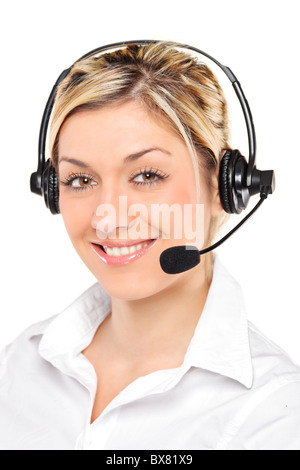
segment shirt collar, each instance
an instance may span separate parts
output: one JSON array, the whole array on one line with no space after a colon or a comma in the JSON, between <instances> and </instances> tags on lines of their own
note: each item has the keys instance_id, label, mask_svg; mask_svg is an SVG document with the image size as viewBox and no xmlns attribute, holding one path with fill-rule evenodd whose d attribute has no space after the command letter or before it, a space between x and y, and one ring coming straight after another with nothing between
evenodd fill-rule
<instances>
[{"instance_id":1,"label":"shirt collar","mask_svg":"<svg viewBox=\"0 0 300 470\"><path fill-rule=\"evenodd\" d=\"M76 356L89 345L98 327L105 318L111 312L111 299L104 289L99 283L95 283L83 293L63 311L59 315L55 316L53 320L46 328L40 343L39 350L40 354L46 359L51 361L59 356L69 355Z\"/></svg>"},{"instance_id":2,"label":"shirt collar","mask_svg":"<svg viewBox=\"0 0 300 470\"><path fill-rule=\"evenodd\" d=\"M248 324L243 295L241 287L224 267L218 256L215 256L213 278L205 305L191 342L186 354L185 360L189 362L192 366L199 367L231 378L240 382L248 388L251 388L253 380L253 372L251 355L248 332Z\"/></svg>"},{"instance_id":3,"label":"shirt collar","mask_svg":"<svg viewBox=\"0 0 300 470\"><path fill-rule=\"evenodd\" d=\"M215 256L213 276L206 303L185 356L183 366L194 366L220 374L238 381L247 387L251 388L253 377L251 357L248 334L248 326L241 288L224 267L217 256ZM60 314L55 317L46 328L40 342L39 351L42 357L61 369L65 369L62 363L64 357L75 357L85 348L89 345L98 327L111 310L111 298L98 282L88 289Z\"/></svg>"}]
</instances>

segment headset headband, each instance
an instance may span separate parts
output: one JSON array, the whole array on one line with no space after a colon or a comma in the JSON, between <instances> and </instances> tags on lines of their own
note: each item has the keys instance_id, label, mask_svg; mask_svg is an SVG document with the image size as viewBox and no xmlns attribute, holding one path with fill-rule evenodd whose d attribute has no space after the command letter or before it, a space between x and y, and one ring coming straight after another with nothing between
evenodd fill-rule
<instances>
[{"instance_id":1,"label":"headset headband","mask_svg":"<svg viewBox=\"0 0 300 470\"><path fill-rule=\"evenodd\" d=\"M58 86L61 82L70 72L75 63L90 56L96 55L107 51L113 49L125 47L132 44L140 46L160 42L156 40L133 40L114 43L97 48L85 54L70 67L62 72L58 78L50 94L46 104L41 123L38 148L38 171L32 174L30 183L31 191L42 196L42 175L45 165L45 155L47 131L49 121L55 99ZM247 130L249 151L246 182L247 186L251 187L252 173L255 167L256 153L256 138L254 125L250 108L241 86L236 77L230 69L205 52L187 44L176 44L174 46L193 51L208 58L221 68L230 81L238 98L243 111Z\"/></svg>"}]
</instances>

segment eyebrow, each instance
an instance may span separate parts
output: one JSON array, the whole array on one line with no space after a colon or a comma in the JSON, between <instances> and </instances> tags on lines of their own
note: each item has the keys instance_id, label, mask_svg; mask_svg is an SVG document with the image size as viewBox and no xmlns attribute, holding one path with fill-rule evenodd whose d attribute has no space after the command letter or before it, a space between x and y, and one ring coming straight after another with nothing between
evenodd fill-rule
<instances>
[{"instance_id":1,"label":"eyebrow","mask_svg":"<svg viewBox=\"0 0 300 470\"><path fill-rule=\"evenodd\" d=\"M164 149L158 147L154 147L152 148L146 149L136 153L131 154L127 156L123 159L123 164L125 164L129 162L135 161L144 155L151 152L155 151L159 151L167 155L172 156L172 154L168 151ZM86 163L82 161L77 159L64 156L59 160L59 164L63 161L76 165L83 168L90 168L90 166Z\"/></svg>"},{"instance_id":2,"label":"eyebrow","mask_svg":"<svg viewBox=\"0 0 300 470\"><path fill-rule=\"evenodd\" d=\"M171 156L171 153L168 151L164 149L158 147L154 147L152 148L146 149L139 152L135 153L129 155L123 159L123 163L134 161L146 154L155 151L159 151L167 155Z\"/></svg>"}]
</instances>

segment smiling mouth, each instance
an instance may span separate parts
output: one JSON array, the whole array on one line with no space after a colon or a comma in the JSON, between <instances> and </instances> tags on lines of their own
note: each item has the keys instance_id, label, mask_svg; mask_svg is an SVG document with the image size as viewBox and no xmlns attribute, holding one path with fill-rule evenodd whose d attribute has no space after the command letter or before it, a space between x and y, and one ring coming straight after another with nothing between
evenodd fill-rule
<instances>
[{"instance_id":1,"label":"smiling mouth","mask_svg":"<svg viewBox=\"0 0 300 470\"><path fill-rule=\"evenodd\" d=\"M127 255L132 254L140 250L150 244L153 240L148 240L148 241L140 243L135 245L119 247L111 247L103 245L100 245L101 248L103 252L110 256L113 256L118 257Z\"/></svg>"},{"instance_id":2,"label":"smiling mouth","mask_svg":"<svg viewBox=\"0 0 300 470\"><path fill-rule=\"evenodd\" d=\"M159 239L151 239L149 240L144 240L139 243L133 244L127 242L127 246L121 246L122 244L120 242L119 246L109 246L104 244L102 245L98 243L91 243L92 248L94 251L105 264L114 266L121 265L125 265L139 259L145 255L156 243Z\"/></svg>"}]
</instances>

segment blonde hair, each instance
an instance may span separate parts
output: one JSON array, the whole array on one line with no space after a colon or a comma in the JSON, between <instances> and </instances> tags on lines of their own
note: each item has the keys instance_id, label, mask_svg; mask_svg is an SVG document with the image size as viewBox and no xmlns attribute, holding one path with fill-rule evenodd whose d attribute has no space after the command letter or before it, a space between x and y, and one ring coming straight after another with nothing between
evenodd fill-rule
<instances>
[{"instance_id":1,"label":"blonde hair","mask_svg":"<svg viewBox=\"0 0 300 470\"><path fill-rule=\"evenodd\" d=\"M204 170L209 186L213 172L217 172L223 150L229 148L229 133L227 103L218 81L210 69L203 63L191 55L178 44L170 42L156 42L143 45L132 44L98 56L93 55L76 62L67 76L59 85L54 104L49 138L51 161L54 168L58 171L58 153L59 133L63 123L70 115L81 110L99 108L109 104L115 104L133 100L139 101L153 114L167 123L171 128L187 145L194 165L197 194L197 202L199 202L199 169ZM215 217L211 221L209 243L213 240L218 230L227 218L225 213Z\"/></svg>"}]
</instances>

